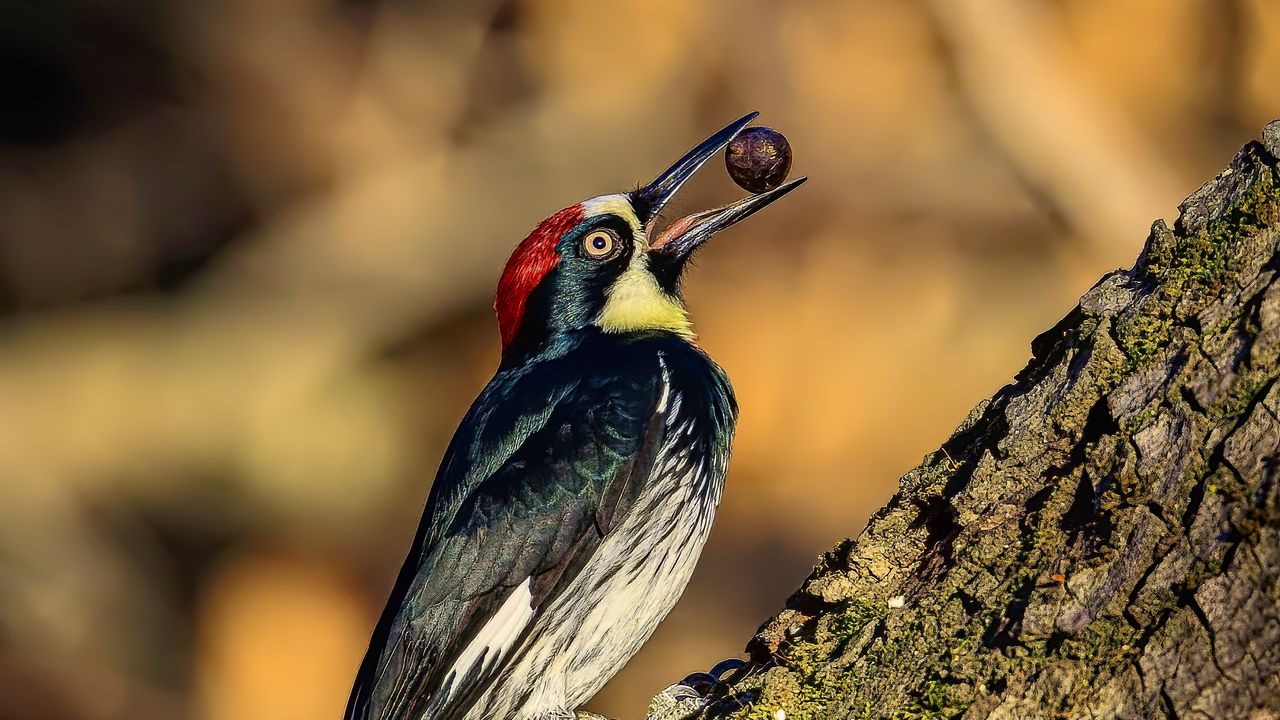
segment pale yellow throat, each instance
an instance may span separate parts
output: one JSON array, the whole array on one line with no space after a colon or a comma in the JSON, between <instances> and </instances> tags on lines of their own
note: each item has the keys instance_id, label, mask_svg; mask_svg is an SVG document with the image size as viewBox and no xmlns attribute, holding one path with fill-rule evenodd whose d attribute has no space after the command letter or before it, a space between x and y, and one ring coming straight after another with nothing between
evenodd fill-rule
<instances>
[{"instance_id":1,"label":"pale yellow throat","mask_svg":"<svg viewBox=\"0 0 1280 720\"><path fill-rule=\"evenodd\" d=\"M695 337L686 311L680 302L662 289L653 275L639 261L632 263L608 291L604 308L597 323L607 332L623 332L650 329L668 330L688 339Z\"/></svg>"},{"instance_id":2,"label":"pale yellow throat","mask_svg":"<svg viewBox=\"0 0 1280 720\"><path fill-rule=\"evenodd\" d=\"M670 331L688 339L693 339L694 335L688 315L680 301L663 290L647 268L645 256L647 245L634 250L627 268L607 292L605 305L597 321L602 330L618 333L650 329ZM606 195L583 202L584 210L590 215L605 213L615 214L626 219L631 226L634 238L645 238L645 232L629 202L623 195Z\"/></svg>"}]
</instances>

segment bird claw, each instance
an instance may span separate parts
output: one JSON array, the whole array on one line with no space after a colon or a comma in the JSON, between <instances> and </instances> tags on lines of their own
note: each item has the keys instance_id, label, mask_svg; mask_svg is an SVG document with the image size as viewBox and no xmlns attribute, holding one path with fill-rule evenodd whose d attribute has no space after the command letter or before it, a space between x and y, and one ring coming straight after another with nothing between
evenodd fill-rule
<instances>
[{"instance_id":1,"label":"bird claw","mask_svg":"<svg viewBox=\"0 0 1280 720\"><path fill-rule=\"evenodd\" d=\"M687 720L698 714L708 703L708 699L693 688L682 683L677 683L669 686L653 698L649 706L646 720Z\"/></svg>"},{"instance_id":2,"label":"bird claw","mask_svg":"<svg viewBox=\"0 0 1280 720\"><path fill-rule=\"evenodd\" d=\"M746 665L745 661L738 658L728 658L716 664L708 673L716 677L718 681L723 679L724 675L742 668Z\"/></svg>"},{"instance_id":3,"label":"bird claw","mask_svg":"<svg viewBox=\"0 0 1280 720\"><path fill-rule=\"evenodd\" d=\"M741 668L745 663L735 658L720 662L708 672L692 673L679 682L669 686L653 698L645 720L689 720L698 715L712 704L712 695L715 689L722 684L724 675Z\"/></svg>"}]
</instances>

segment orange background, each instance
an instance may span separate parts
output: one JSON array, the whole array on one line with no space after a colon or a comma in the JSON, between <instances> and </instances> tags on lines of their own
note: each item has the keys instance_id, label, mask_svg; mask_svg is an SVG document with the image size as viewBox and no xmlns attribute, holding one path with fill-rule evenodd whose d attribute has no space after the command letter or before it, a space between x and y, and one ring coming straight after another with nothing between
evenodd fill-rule
<instances>
[{"instance_id":1,"label":"orange background","mask_svg":"<svg viewBox=\"0 0 1280 720\"><path fill-rule=\"evenodd\" d=\"M743 412L726 498L708 549L685 598L647 647L590 707L638 719L650 694L735 652L803 579L818 552L858 530L906 471L1024 363L1031 337L1052 325L1103 272L1133 262L1152 219L1163 216L1280 111L1280 4L1263 0L869 0L858 2L496 1L222 0L7 0L0 40L0 300L0 718L296 720L338 718L370 628L408 543L444 443L497 361L490 295L506 254L541 217L578 200L645 182L705 135L751 108L789 136L806 187L712 243L689 279L689 303L703 344L733 377ZM675 212L698 210L742 195L713 165L679 199Z\"/></svg>"}]
</instances>

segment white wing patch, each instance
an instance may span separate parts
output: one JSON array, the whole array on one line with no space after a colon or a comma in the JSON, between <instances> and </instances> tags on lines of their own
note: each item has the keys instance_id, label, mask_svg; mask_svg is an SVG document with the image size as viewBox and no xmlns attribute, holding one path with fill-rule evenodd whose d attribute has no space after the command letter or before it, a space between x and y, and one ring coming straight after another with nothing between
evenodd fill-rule
<instances>
[{"instance_id":1,"label":"white wing patch","mask_svg":"<svg viewBox=\"0 0 1280 720\"><path fill-rule=\"evenodd\" d=\"M492 669L505 654L510 651L520 634L532 619L533 613L530 577L523 584L517 587L497 611L462 651L446 676L445 684L441 691L441 701L446 700L460 680L466 677L483 656L481 671L486 672Z\"/></svg>"}]
</instances>

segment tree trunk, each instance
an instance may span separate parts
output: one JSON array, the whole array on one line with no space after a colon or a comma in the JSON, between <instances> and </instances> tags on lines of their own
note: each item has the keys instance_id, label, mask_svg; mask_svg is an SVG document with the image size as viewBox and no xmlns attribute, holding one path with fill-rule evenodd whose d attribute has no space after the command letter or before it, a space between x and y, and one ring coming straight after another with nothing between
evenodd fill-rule
<instances>
[{"instance_id":1,"label":"tree trunk","mask_svg":"<svg viewBox=\"0 0 1280 720\"><path fill-rule=\"evenodd\" d=\"M1280 169L1280 120L1240 152L1227 169L1184 201L1173 230L1158 220L1134 269L1105 275L1061 322L1032 342L1032 359L1010 384L979 405L941 448L903 478L898 492L857 538L829 551L784 610L765 624L749 645L750 664L730 680L729 692L755 703L711 715L753 718L885 718L1163 717L1228 719L1280 717L1280 391Z\"/></svg>"}]
</instances>

